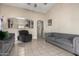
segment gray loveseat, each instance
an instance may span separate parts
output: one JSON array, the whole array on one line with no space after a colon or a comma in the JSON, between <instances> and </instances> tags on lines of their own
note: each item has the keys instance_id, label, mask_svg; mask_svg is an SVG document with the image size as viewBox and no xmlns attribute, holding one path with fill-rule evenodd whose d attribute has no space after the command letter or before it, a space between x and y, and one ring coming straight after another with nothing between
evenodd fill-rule
<instances>
[{"instance_id":1,"label":"gray loveseat","mask_svg":"<svg viewBox=\"0 0 79 59\"><path fill-rule=\"evenodd\" d=\"M15 34L13 33L9 33L9 37L5 38L4 40L0 40L0 56L5 56L9 55L11 50L14 45L15 39Z\"/></svg>"},{"instance_id":2,"label":"gray loveseat","mask_svg":"<svg viewBox=\"0 0 79 59\"><path fill-rule=\"evenodd\" d=\"M70 34L62 33L57 33L53 32L55 33L47 33L45 34L46 38L46 42L48 42L56 45L69 51L75 54L75 55L79 55L79 35Z\"/></svg>"}]
</instances>

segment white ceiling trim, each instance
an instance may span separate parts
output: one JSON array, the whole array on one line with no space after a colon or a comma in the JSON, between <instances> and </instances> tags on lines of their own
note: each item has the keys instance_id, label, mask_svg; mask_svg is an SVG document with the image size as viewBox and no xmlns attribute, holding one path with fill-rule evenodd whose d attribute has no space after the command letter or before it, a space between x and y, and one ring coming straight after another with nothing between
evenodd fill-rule
<instances>
[{"instance_id":1,"label":"white ceiling trim","mask_svg":"<svg viewBox=\"0 0 79 59\"><path fill-rule=\"evenodd\" d=\"M46 5L43 4L45 3L36 3L37 4L37 7L34 7L34 5L35 3L31 3L29 6L27 3L3 3L4 5L13 6L25 9L31 10L37 12L46 13L50 8L51 10L52 6L56 3L49 3Z\"/></svg>"}]
</instances>

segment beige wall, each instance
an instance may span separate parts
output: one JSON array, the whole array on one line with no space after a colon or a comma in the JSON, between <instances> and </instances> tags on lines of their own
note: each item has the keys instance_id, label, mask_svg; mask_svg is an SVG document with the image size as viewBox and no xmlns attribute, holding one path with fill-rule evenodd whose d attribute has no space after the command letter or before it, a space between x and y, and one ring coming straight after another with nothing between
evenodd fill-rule
<instances>
[{"instance_id":1,"label":"beige wall","mask_svg":"<svg viewBox=\"0 0 79 59\"><path fill-rule=\"evenodd\" d=\"M1 14L1 4L0 6L0 16Z\"/></svg>"},{"instance_id":2,"label":"beige wall","mask_svg":"<svg viewBox=\"0 0 79 59\"><path fill-rule=\"evenodd\" d=\"M0 15L3 16L4 16L4 29L9 31L10 32L14 32L12 31L17 32L19 30L17 29L7 29L7 18L12 17L22 17L27 19L31 19L34 20L34 28L32 29L25 29L30 31L29 32L33 34L33 38L36 39L37 37L37 20L44 20L45 18L45 16L43 14L34 12L27 10L26 10L19 8L13 7L2 5L0 9L1 9Z\"/></svg>"},{"instance_id":3,"label":"beige wall","mask_svg":"<svg viewBox=\"0 0 79 59\"><path fill-rule=\"evenodd\" d=\"M47 16L46 14L47 19L52 19L53 20L53 24L50 28L49 26L48 29L46 31L47 33L49 29L51 33L52 32L57 32L66 33L79 34L79 4L56 4L47 14ZM46 27L47 29L47 26ZM51 29L52 29L52 30L51 31Z\"/></svg>"},{"instance_id":4,"label":"beige wall","mask_svg":"<svg viewBox=\"0 0 79 59\"><path fill-rule=\"evenodd\" d=\"M79 34L79 26L78 28L79 22L79 4L56 4L50 9L52 10L50 10L45 14L38 13L27 10L26 10L19 8L6 6L2 5L0 8L1 12L0 10L0 15L3 16L4 16L4 23L6 24L4 24L6 30L10 31L12 31L10 32L15 31L16 33L17 29L8 29L6 28L7 26L7 18L10 17L21 17L34 20L34 29L29 29L30 33L34 34L33 35L33 38L36 39L37 37L37 20L43 20L44 22L44 32L57 32L66 33ZM52 24L53 22L52 26L48 26L48 22L47 24L48 19L52 19Z\"/></svg>"}]
</instances>

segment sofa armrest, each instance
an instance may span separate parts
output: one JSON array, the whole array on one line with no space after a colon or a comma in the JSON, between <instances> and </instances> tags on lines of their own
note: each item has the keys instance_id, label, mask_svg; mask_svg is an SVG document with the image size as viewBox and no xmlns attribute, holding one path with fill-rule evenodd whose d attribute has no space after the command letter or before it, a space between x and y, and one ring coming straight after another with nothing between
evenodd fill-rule
<instances>
[{"instance_id":1,"label":"sofa armrest","mask_svg":"<svg viewBox=\"0 0 79 59\"><path fill-rule=\"evenodd\" d=\"M73 49L74 53L79 54L79 37L74 37L73 40Z\"/></svg>"}]
</instances>

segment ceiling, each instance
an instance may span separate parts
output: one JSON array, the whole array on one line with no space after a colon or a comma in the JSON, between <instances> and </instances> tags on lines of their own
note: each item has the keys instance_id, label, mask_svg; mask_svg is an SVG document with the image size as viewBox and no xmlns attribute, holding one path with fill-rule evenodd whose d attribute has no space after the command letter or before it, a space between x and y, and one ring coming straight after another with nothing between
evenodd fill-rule
<instances>
[{"instance_id":1,"label":"ceiling","mask_svg":"<svg viewBox=\"0 0 79 59\"><path fill-rule=\"evenodd\" d=\"M53 5L54 7L54 3L3 3L4 5L13 6L21 8L26 9L37 12L45 13L50 9L52 8Z\"/></svg>"}]
</instances>

